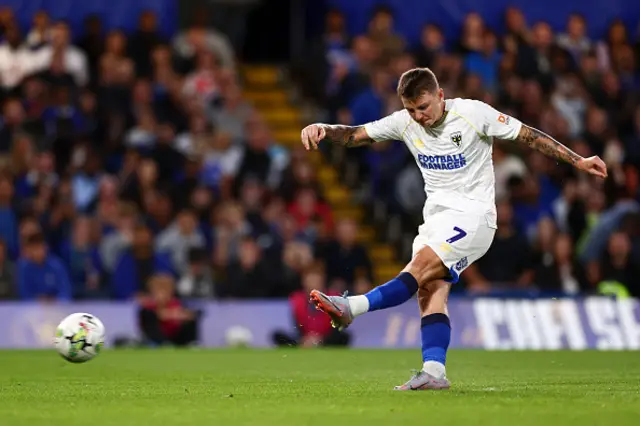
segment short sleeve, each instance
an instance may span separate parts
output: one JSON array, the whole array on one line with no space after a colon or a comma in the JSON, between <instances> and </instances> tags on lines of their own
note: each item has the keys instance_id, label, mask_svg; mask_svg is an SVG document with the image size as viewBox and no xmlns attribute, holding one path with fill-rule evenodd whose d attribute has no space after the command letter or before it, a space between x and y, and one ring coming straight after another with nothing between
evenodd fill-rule
<instances>
[{"instance_id":1,"label":"short sleeve","mask_svg":"<svg viewBox=\"0 0 640 426\"><path fill-rule=\"evenodd\" d=\"M498 111L484 102L476 101L474 103L474 112L477 116L482 118L482 132L487 136L507 140L514 140L518 135L522 126L521 122L513 117Z\"/></svg>"},{"instance_id":2,"label":"short sleeve","mask_svg":"<svg viewBox=\"0 0 640 426\"><path fill-rule=\"evenodd\" d=\"M394 140L401 141L404 132L410 122L411 118L406 110L402 110L396 112L381 119L365 124L364 126L368 136L376 142L380 142L390 140Z\"/></svg>"}]
</instances>

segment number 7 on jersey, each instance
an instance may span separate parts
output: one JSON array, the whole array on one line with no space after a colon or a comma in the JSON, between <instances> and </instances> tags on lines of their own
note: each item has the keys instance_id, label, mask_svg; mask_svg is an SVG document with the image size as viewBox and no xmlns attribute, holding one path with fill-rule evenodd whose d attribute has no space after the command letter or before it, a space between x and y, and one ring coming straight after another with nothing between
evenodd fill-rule
<instances>
[{"instance_id":1,"label":"number 7 on jersey","mask_svg":"<svg viewBox=\"0 0 640 426\"><path fill-rule=\"evenodd\" d=\"M465 231L460 228L456 226L452 229L457 233L455 235L450 238L445 241L450 244L455 242L465 237L467 234Z\"/></svg>"}]
</instances>

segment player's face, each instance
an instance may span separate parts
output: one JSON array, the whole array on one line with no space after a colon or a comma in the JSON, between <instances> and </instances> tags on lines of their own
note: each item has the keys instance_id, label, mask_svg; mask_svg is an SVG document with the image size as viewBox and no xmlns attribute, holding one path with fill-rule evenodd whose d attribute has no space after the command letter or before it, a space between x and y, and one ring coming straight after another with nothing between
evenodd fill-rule
<instances>
[{"instance_id":1,"label":"player's face","mask_svg":"<svg viewBox=\"0 0 640 426\"><path fill-rule=\"evenodd\" d=\"M423 126L430 127L441 118L443 110L444 94L441 88L434 94L425 92L417 98L411 100L404 98L401 99L404 106L414 120Z\"/></svg>"}]
</instances>

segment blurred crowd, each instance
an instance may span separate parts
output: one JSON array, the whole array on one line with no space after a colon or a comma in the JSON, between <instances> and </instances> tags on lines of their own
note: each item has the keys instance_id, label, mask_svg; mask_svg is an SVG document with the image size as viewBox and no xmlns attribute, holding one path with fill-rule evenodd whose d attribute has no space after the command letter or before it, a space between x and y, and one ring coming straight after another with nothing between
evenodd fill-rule
<instances>
[{"instance_id":1,"label":"blurred crowd","mask_svg":"<svg viewBox=\"0 0 640 426\"><path fill-rule=\"evenodd\" d=\"M395 93L396 81L405 70L417 66L432 67L448 98L461 97L479 99L550 134L583 156L599 155L609 166L609 178L604 181L581 174L538 153L505 141L495 141L494 152L499 229L490 251L461 277L467 290L478 292L532 290L563 294L596 293L640 296L640 219L638 166L640 162L640 39L619 20L613 21L600 41L587 37L588 22L579 14L569 15L564 31L556 32L544 21L530 22L518 8L510 7L504 13L506 33L498 34L486 26L480 14L470 13L464 20L458 39L447 39L436 22L425 22L418 44L411 45L393 30L399 25L392 10L382 5L373 11L366 33L353 36L348 33L344 15L338 9L327 12L324 33L310 48L299 73L305 92L326 108L329 121L357 125L372 121L403 107ZM359 169L359 181L370 183L369 199L383 200L390 212L401 215L406 229L415 229L420 220L424 198L420 173L404 144L391 142L375 144L373 148L348 150L348 167Z\"/></svg>"},{"instance_id":2,"label":"blurred crowd","mask_svg":"<svg viewBox=\"0 0 640 426\"><path fill-rule=\"evenodd\" d=\"M100 16L87 16L83 33L73 34L66 22L52 22L45 12L36 12L30 29L19 28L10 9L0 10L0 85L2 113L0 124L0 299L31 300L135 299L141 304L140 322L149 341L184 344L194 340L198 311L188 309L180 300L205 299L291 298L302 303L303 281L333 292L369 290L373 271L366 251L356 240L357 224L348 220L334 221L330 207L324 202L311 165L303 152L291 152L278 144L257 109L243 98L241 75L233 46L217 29L195 23L166 40L157 29L157 17L151 12L142 12L136 32L105 31ZM329 322L323 317L322 331Z\"/></svg>"}]
</instances>

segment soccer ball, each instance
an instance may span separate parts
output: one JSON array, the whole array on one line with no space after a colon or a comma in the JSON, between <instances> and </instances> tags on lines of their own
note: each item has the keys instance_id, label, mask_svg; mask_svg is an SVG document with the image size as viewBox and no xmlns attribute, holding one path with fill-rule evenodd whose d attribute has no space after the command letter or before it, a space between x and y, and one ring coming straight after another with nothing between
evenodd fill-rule
<instances>
[{"instance_id":1,"label":"soccer ball","mask_svg":"<svg viewBox=\"0 0 640 426\"><path fill-rule=\"evenodd\" d=\"M100 320L93 315L86 313L74 313L63 319L57 328L55 342L55 347L61 356L68 361L74 363L83 363L92 359L99 354L104 344L105 330L104 326Z\"/></svg>"},{"instance_id":2,"label":"soccer ball","mask_svg":"<svg viewBox=\"0 0 640 426\"><path fill-rule=\"evenodd\" d=\"M226 331L225 336L226 342L228 346L233 347L245 347L251 345L253 339L253 335L249 329L242 326L237 325L229 327Z\"/></svg>"}]
</instances>

